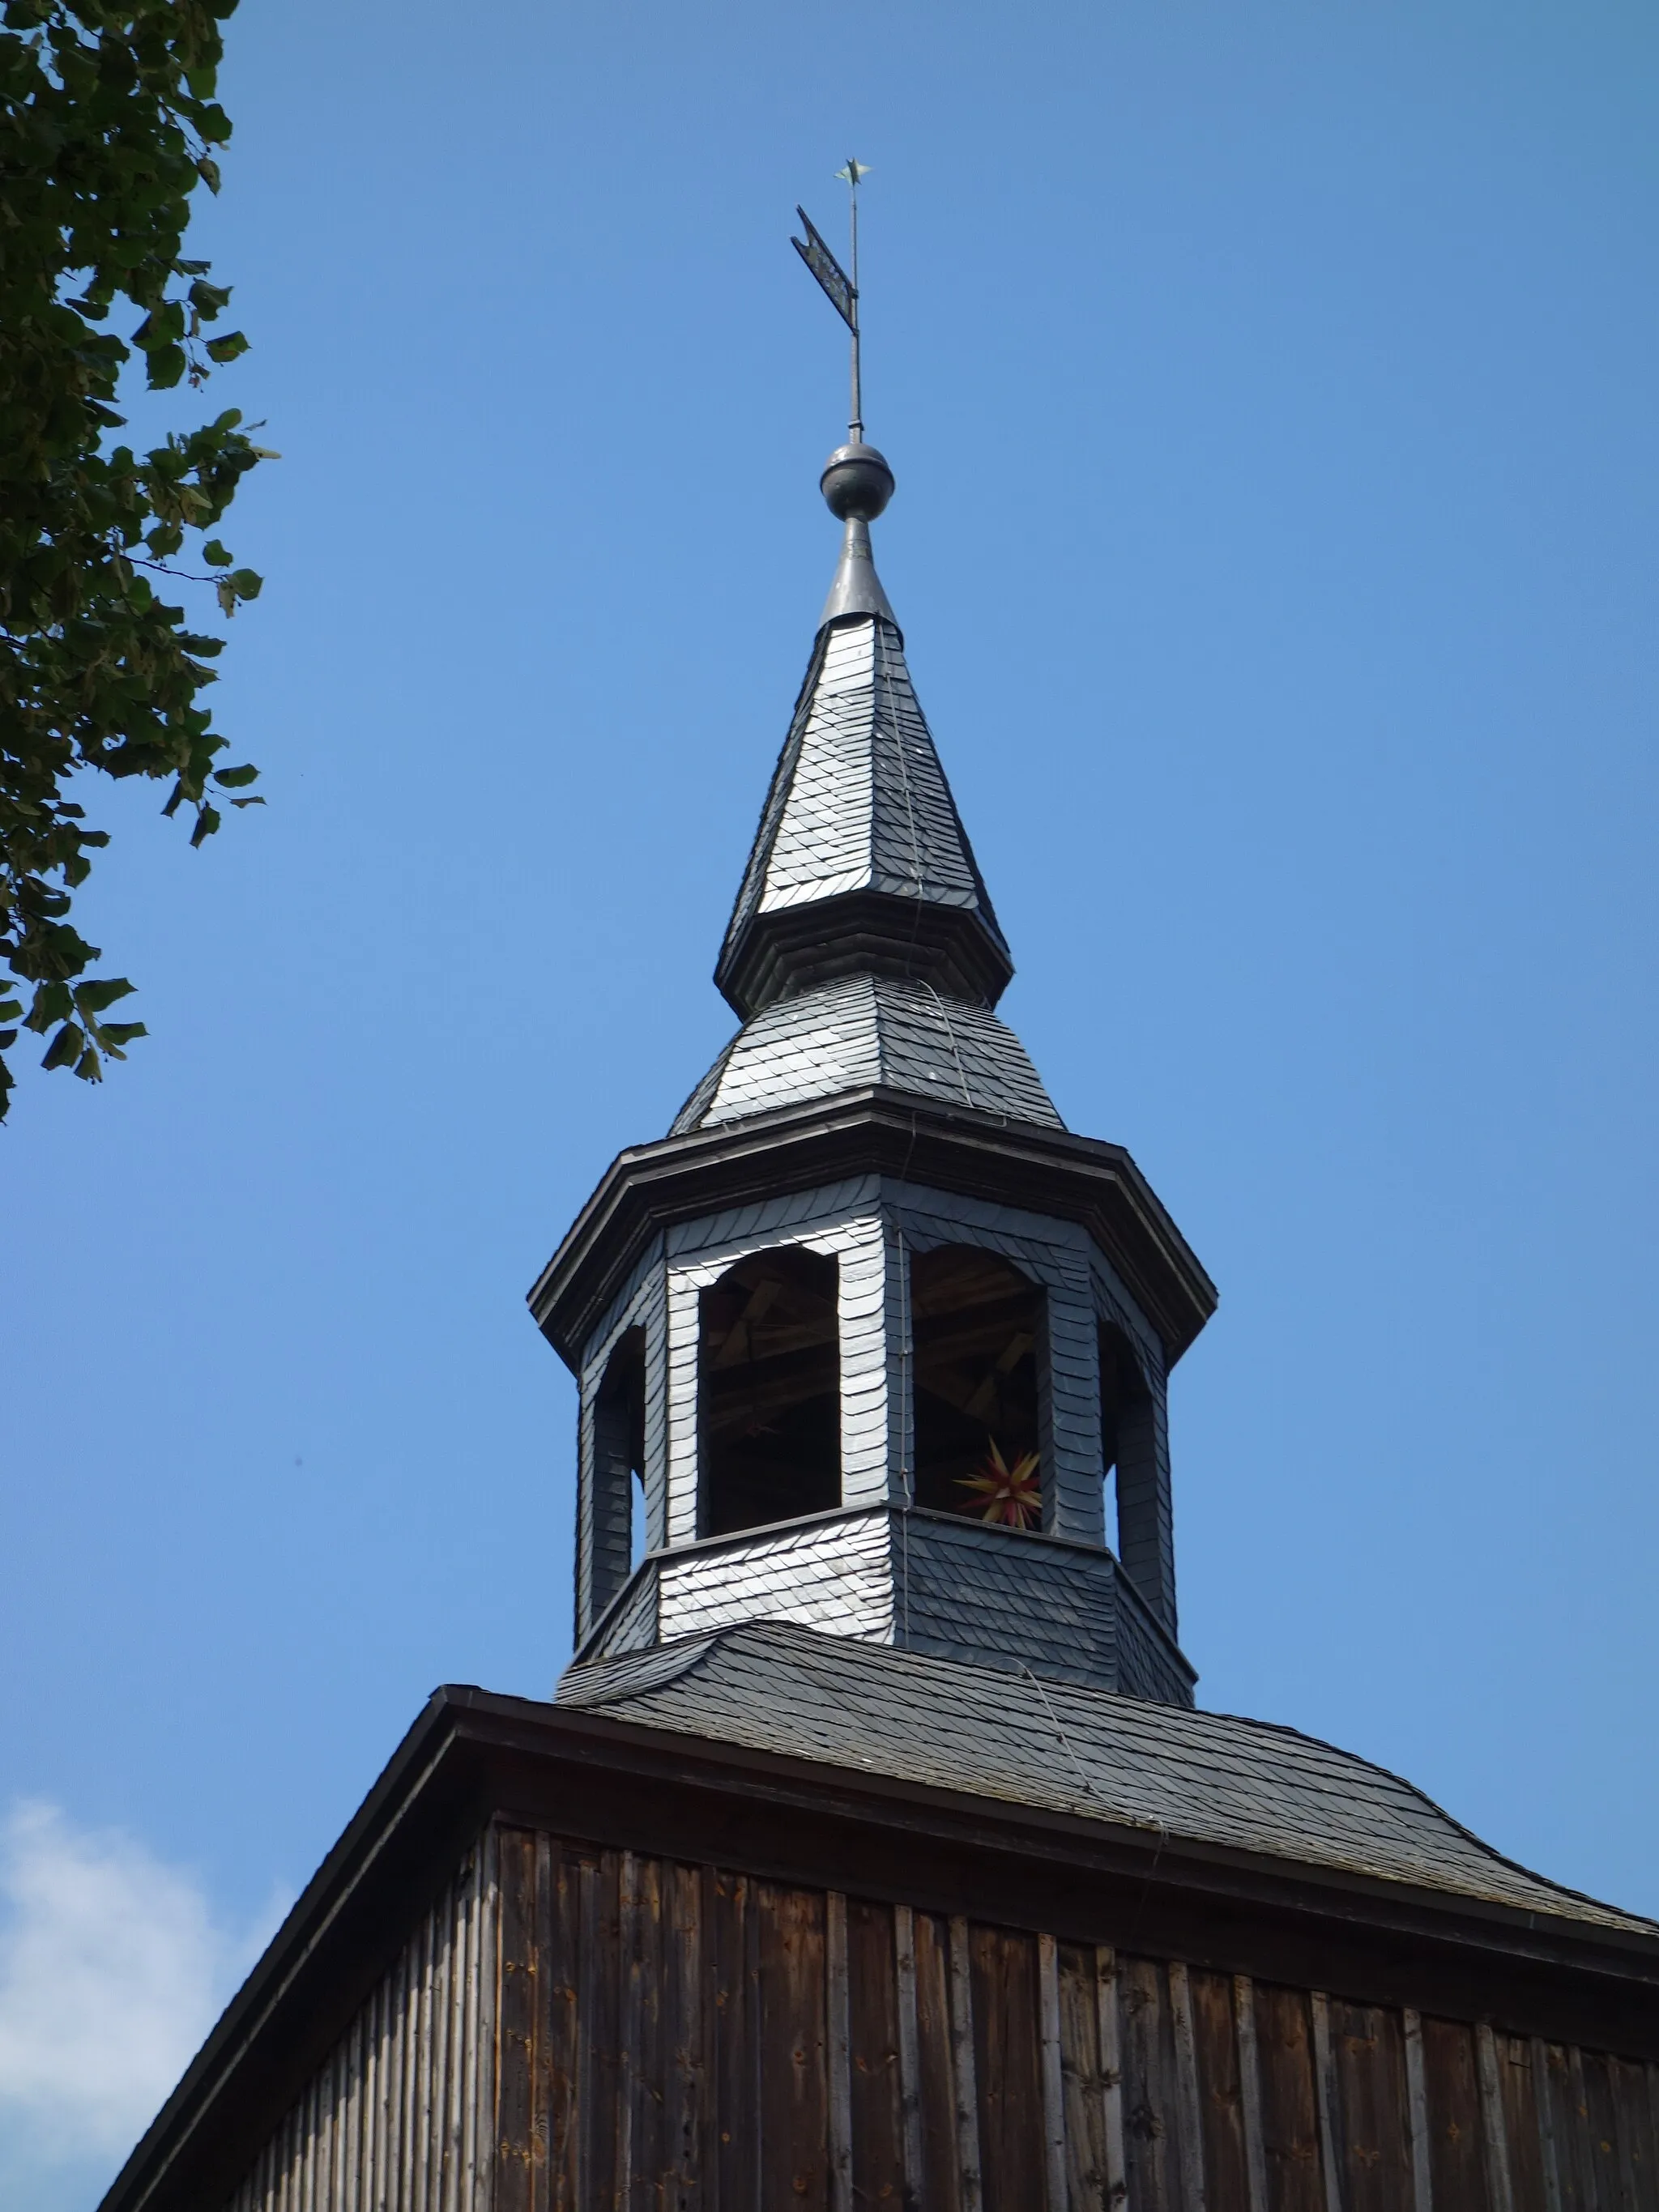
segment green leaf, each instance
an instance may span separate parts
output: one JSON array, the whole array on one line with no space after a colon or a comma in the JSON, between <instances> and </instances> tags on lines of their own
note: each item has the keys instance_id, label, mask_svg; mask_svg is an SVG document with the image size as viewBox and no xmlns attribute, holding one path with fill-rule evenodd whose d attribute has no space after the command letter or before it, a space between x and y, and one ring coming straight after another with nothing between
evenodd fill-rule
<instances>
[{"instance_id":1,"label":"green leaf","mask_svg":"<svg viewBox=\"0 0 1659 2212\"><path fill-rule=\"evenodd\" d=\"M167 301L148 313L132 334L133 343L145 351L155 351L180 339L184 334L184 319L182 302Z\"/></svg>"},{"instance_id":2,"label":"green leaf","mask_svg":"<svg viewBox=\"0 0 1659 2212\"><path fill-rule=\"evenodd\" d=\"M76 987L73 994L76 1008L82 1014L97 1015L122 998L133 993L135 987L125 978L93 980Z\"/></svg>"},{"instance_id":3,"label":"green leaf","mask_svg":"<svg viewBox=\"0 0 1659 2212\"><path fill-rule=\"evenodd\" d=\"M241 787L257 781L259 772L256 765L245 764L214 772L212 781L227 788Z\"/></svg>"},{"instance_id":4,"label":"green leaf","mask_svg":"<svg viewBox=\"0 0 1659 2212\"><path fill-rule=\"evenodd\" d=\"M149 352L148 358L148 383L152 389L167 389L176 386L183 378L187 366L186 357L182 345L168 344Z\"/></svg>"},{"instance_id":5,"label":"green leaf","mask_svg":"<svg viewBox=\"0 0 1659 2212\"><path fill-rule=\"evenodd\" d=\"M71 1013L73 1003L69 986L64 981L52 981L38 987L25 1026L41 1035L56 1022L66 1020Z\"/></svg>"},{"instance_id":6,"label":"green leaf","mask_svg":"<svg viewBox=\"0 0 1659 2212\"><path fill-rule=\"evenodd\" d=\"M239 568L233 572L228 581L239 599L251 601L258 598L262 588L263 580L258 573L247 568Z\"/></svg>"},{"instance_id":7,"label":"green leaf","mask_svg":"<svg viewBox=\"0 0 1659 2212\"><path fill-rule=\"evenodd\" d=\"M202 701L224 641L201 635L158 579L190 544L210 543L205 570L228 614L260 588L254 571L237 571L224 533L239 482L262 459L239 411L185 410L142 443L120 444L122 376L139 363L152 390L180 391L248 349L246 331L214 336L234 297L204 259L186 257L194 193L221 186L217 155L231 128L215 93L230 0L0 0L0 171L4 177L0 253L0 961L22 988L0 983L0 1053L27 1030L48 1063L97 1080L143 1025L103 1020L131 986L99 972L103 956L74 928L72 909L110 833L88 828L73 799L88 772L157 781L169 813L187 807L196 843L220 828L219 808L258 803L257 784L246 790ZM0 1061L0 1119L16 1073Z\"/></svg>"},{"instance_id":8,"label":"green leaf","mask_svg":"<svg viewBox=\"0 0 1659 2212\"><path fill-rule=\"evenodd\" d=\"M74 1023L65 1023L53 1039L41 1061L42 1067L50 1070L69 1064L76 1060L86 1048L86 1042L81 1030Z\"/></svg>"},{"instance_id":9,"label":"green leaf","mask_svg":"<svg viewBox=\"0 0 1659 2212\"><path fill-rule=\"evenodd\" d=\"M252 806L264 806L266 803L265 799L258 794L253 796L233 798L229 804L238 809L244 809Z\"/></svg>"}]
</instances>

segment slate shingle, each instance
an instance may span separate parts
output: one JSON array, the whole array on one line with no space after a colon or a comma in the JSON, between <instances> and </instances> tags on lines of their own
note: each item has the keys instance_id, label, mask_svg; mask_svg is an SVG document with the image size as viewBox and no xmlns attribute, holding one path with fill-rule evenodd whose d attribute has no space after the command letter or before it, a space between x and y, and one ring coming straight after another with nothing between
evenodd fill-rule
<instances>
[{"instance_id":1,"label":"slate shingle","mask_svg":"<svg viewBox=\"0 0 1659 2212\"><path fill-rule=\"evenodd\" d=\"M1020 1041L988 1008L942 994L928 984L857 974L774 1003L755 1016L734 1038L690 1097L672 1127L676 1134L847 1090L878 1085L949 1104L963 1104L1014 1121L1064 1127Z\"/></svg>"},{"instance_id":2,"label":"slate shingle","mask_svg":"<svg viewBox=\"0 0 1659 2212\"><path fill-rule=\"evenodd\" d=\"M774 1622L754 1622L569 1671L560 1686L557 1702L676 1733L1354 1874L1614 1929L1659 1936L1659 1925L1562 1888L1500 1856L1403 1779L1361 1759L1285 1728L984 1669Z\"/></svg>"}]
</instances>

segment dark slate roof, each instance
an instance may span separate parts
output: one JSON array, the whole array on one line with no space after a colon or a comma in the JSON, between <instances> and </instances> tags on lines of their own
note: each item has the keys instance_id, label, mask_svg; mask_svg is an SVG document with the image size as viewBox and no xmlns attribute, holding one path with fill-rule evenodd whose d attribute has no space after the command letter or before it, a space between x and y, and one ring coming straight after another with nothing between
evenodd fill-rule
<instances>
[{"instance_id":1,"label":"dark slate roof","mask_svg":"<svg viewBox=\"0 0 1659 2212\"><path fill-rule=\"evenodd\" d=\"M953 1105L965 1105L1011 1120L1064 1127L1019 1039L987 1007L943 994L927 982L857 973L774 1003L759 1012L730 1042L675 1119L672 1133L678 1134L853 1088L879 1085Z\"/></svg>"},{"instance_id":2,"label":"dark slate roof","mask_svg":"<svg viewBox=\"0 0 1659 2212\"><path fill-rule=\"evenodd\" d=\"M558 1688L557 1702L641 1725L1284 1860L1611 1929L1653 1935L1656 1925L1554 1885L1498 1855L1407 1782L1358 1758L1285 1728L988 1670L764 1620L569 1670Z\"/></svg>"},{"instance_id":3,"label":"dark slate roof","mask_svg":"<svg viewBox=\"0 0 1659 2212\"><path fill-rule=\"evenodd\" d=\"M994 917L910 679L898 630L892 623L866 615L825 631L770 793L734 911L732 930L750 913L871 887L953 906L976 907L995 927Z\"/></svg>"},{"instance_id":4,"label":"dark slate roof","mask_svg":"<svg viewBox=\"0 0 1659 2212\"><path fill-rule=\"evenodd\" d=\"M866 613L833 623L823 629L775 775L727 931L718 975L739 1012L751 1012L751 1000L732 981L746 941L764 917L858 894L875 894L910 911L920 906L949 910L986 945L986 958L1005 981L1012 965L908 672L900 631L890 619Z\"/></svg>"}]
</instances>

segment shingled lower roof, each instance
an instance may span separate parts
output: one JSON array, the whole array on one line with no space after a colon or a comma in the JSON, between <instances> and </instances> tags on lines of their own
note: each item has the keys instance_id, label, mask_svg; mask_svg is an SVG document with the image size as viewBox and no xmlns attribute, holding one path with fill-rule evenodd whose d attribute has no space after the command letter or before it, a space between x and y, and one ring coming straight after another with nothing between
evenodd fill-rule
<instances>
[{"instance_id":1,"label":"shingled lower roof","mask_svg":"<svg viewBox=\"0 0 1659 2212\"><path fill-rule=\"evenodd\" d=\"M559 1686L556 1702L640 1725L1253 1853L1617 1930L1654 1936L1659 1925L1562 1888L1500 1856L1407 1783L1369 1762L1285 1728L1002 1674L764 1620L570 1670Z\"/></svg>"},{"instance_id":2,"label":"shingled lower roof","mask_svg":"<svg viewBox=\"0 0 1659 2212\"><path fill-rule=\"evenodd\" d=\"M986 1006L944 995L928 983L858 974L774 1003L755 1016L730 1043L677 1116L671 1133L677 1134L849 1090L874 1085L1058 1129L1063 1125L1018 1037Z\"/></svg>"}]
</instances>

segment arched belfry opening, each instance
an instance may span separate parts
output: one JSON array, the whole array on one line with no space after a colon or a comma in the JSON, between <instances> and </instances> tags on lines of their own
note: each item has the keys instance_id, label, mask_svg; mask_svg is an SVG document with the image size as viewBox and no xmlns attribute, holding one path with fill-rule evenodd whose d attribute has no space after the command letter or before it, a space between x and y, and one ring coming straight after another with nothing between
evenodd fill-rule
<instances>
[{"instance_id":1,"label":"arched belfry opening","mask_svg":"<svg viewBox=\"0 0 1659 2212\"><path fill-rule=\"evenodd\" d=\"M1097 1324L1103 1480L1116 1485L1117 1554L1128 1577L1161 1618L1166 1603L1164 1565L1170 1549L1167 1486L1160 1479L1154 1399L1139 1360L1126 1334L1114 1323L1103 1320Z\"/></svg>"},{"instance_id":2,"label":"arched belfry opening","mask_svg":"<svg viewBox=\"0 0 1659 2212\"><path fill-rule=\"evenodd\" d=\"M841 1502L841 1428L837 1261L798 1246L756 1254L733 1266L701 1294L699 1346L700 1534L711 1537L836 1508Z\"/></svg>"},{"instance_id":3,"label":"arched belfry opening","mask_svg":"<svg viewBox=\"0 0 1659 2212\"><path fill-rule=\"evenodd\" d=\"M970 1247L951 1246L912 1255L910 1273L915 1425L915 1503L1012 1528L1042 1526L1043 1491L1041 1352L1045 1333L1045 1295L1041 1287L997 1255Z\"/></svg>"},{"instance_id":4,"label":"arched belfry opening","mask_svg":"<svg viewBox=\"0 0 1659 2212\"><path fill-rule=\"evenodd\" d=\"M610 1355L594 1400L592 1495L592 1565L590 1607L592 1618L602 1614L627 1581L644 1539L643 1477L646 1388L645 1376L646 1340L643 1328L626 1329Z\"/></svg>"}]
</instances>

